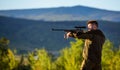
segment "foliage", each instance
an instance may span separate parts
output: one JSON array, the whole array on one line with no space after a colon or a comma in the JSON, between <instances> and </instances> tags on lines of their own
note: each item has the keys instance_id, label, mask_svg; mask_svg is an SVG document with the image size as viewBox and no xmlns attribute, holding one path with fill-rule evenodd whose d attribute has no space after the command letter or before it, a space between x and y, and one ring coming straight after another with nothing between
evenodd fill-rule
<instances>
[{"instance_id":1,"label":"foliage","mask_svg":"<svg viewBox=\"0 0 120 70\"><path fill-rule=\"evenodd\" d=\"M36 51L31 53L29 53L29 57L28 58L30 66L32 70L51 70L51 66L52 68L51 63L51 59L49 55L48 54L45 49L37 50L36 48Z\"/></svg>"},{"instance_id":2,"label":"foliage","mask_svg":"<svg viewBox=\"0 0 120 70\"><path fill-rule=\"evenodd\" d=\"M70 47L67 47L63 49L60 51L60 55L56 58L52 57L51 54L50 54L44 49L36 49L35 51L31 52L30 53L26 55L22 55L21 57L15 58L15 56L9 48L7 47L10 41L5 38L1 38L3 39L0 39L0 69L3 70L79 70L80 68L81 63L83 58L82 57L82 50L84 45L84 41L82 40L76 39L76 41L74 41L70 42ZM119 61L120 55L120 48L115 48L112 42L108 40L107 39L103 46L102 55L102 70L120 70L120 59Z\"/></svg>"},{"instance_id":3,"label":"foliage","mask_svg":"<svg viewBox=\"0 0 120 70\"><path fill-rule=\"evenodd\" d=\"M120 70L120 58L119 60L120 56L120 48L116 49L113 45L113 43L108 40L107 39L103 47L102 56L102 69L105 70Z\"/></svg>"},{"instance_id":4,"label":"foliage","mask_svg":"<svg viewBox=\"0 0 120 70\"><path fill-rule=\"evenodd\" d=\"M5 38L1 38L0 41L0 69L3 70L12 70L15 66L15 60L14 55L10 49L8 48L7 47L8 43L9 45L9 40L8 40Z\"/></svg>"},{"instance_id":5,"label":"foliage","mask_svg":"<svg viewBox=\"0 0 120 70\"><path fill-rule=\"evenodd\" d=\"M56 63L56 68L58 68L55 70L59 70L58 69L61 70L79 70L80 69L80 65L82 60L82 53L83 41L81 40L76 39L76 42L71 42L71 47L69 48L67 47L62 50L60 56L57 58Z\"/></svg>"}]
</instances>

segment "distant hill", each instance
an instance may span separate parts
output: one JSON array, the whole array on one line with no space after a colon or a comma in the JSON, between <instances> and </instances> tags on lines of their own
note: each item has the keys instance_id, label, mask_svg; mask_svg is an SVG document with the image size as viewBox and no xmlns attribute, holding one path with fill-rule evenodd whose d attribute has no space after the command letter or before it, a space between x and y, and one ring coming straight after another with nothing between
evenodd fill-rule
<instances>
[{"instance_id":1,"label":"distant hill","mask_svg":"<svg viewBox=\"0 0 120 70\"><path fill-rule=\"evenodd\" d=\"M57 51L67 46L69 46L69 42L72 41L74 41L74 39L69 39L67 40L63 38L63 36L64 32L54 32L50 30L53 28L67 28L67 29L75 27L73 26L82 25L80 26L84 25L84 26L86 25L86 21L60 21L55 22L41 21L29 20L13 18L0 16L0 37L5 37L9 39L10 41L10 48L13 49L17 49L19 53L25 53L26 51L30 51L36 48L46 48L48 50L53 51ZM120 30L119 32L120 28L120 22L114 22L102 21L98 21L100 25L100 29L104 31L105 34L107 39L109 39L114 42L114 44L118 47L119 44L120 46Z\"/></svg>"},{"instance_id":2,"label":"distant hill","mask_svg":"<svg viewBox=\"0 0 120 70\"><path fill-rule=\"evenodd\" d=\"M113 21L118 21L116 22L120 21L120 11L113 11L105 10L94 8L82 6L74 6L72 7L64 7L52 8L48 8L32 9L16 10L10 10L0 11L0 15L2 16L6 16L13 17L22 18L34 20L38 20L53 21L72 21L89 20L93 19L98 20Z\"/></svg>"}]
</instances>

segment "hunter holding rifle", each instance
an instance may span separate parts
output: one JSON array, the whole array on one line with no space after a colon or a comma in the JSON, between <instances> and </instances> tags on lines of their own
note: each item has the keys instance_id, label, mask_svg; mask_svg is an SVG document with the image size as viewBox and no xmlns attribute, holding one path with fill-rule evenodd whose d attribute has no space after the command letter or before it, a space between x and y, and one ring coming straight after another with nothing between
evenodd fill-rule
<instances>
[{"instance_id":1,"label":"hunter holding rifle","mask_svg":"<svg viewBox=\"0 0 120 70\"><path fill-rule=\"evenodd\" d=\"M79 33L75 32L77 33L73 32L67 32L65 35L66 39L67 38L71 37L81 39L85 39L85 43L83 51L83 62L82 62L80 70L102 70L101 61L102 51L102 47L105 41L105 37L102 31L98 29L98 25L97 21L91 20L93 21L88 21L87 23L88 31L86 32L81 33L77 32Z\"/></svg>"}]
</instances>

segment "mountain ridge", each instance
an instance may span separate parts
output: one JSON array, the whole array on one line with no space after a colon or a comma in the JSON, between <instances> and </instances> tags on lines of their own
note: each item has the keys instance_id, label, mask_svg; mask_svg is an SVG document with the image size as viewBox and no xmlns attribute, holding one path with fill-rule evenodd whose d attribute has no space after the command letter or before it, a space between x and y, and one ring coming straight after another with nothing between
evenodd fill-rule
<instances>
[{"instance_id":1,"label":"mountain ridge","mask_svg":"<svg viewBox=\"0 0 120 70\"><path fill-rule=\"evenodd\" d=\"M54 9L61 8L65 8L78 7L90 8L102 10L107 11L116 12L120 12L120 11L112 10L105 9L92 7L79 5L74 5L76 6L65 6L55 7L51 7L39 8L32 8L20 9L13 9L1 10L0 11L16 11L20 10L18 11L23 10L31 10L44 9Z\"/></svg>"},{"instance_id":2,"label":"mountain ridge","mask_svg":"<svg viewBox=\"0 0 120 70\"><path fill-rule=\"evenodd\" d=\"M12 10L4 11L0 11L0 15L13 17L18 18L30 19L37 20L53 21L67 21L65 20L69 21L72 20L72 21L76 20L74 21L79 20L92 20L90 19L99 20L114 21L115 21L119 22L120 20L119 21L120 17L120 11L112 11L101 9L94 8L83 6L74 6L70 7L64 7L48 8L33 9L19 10Z\"/></svg>"}]
</instances>

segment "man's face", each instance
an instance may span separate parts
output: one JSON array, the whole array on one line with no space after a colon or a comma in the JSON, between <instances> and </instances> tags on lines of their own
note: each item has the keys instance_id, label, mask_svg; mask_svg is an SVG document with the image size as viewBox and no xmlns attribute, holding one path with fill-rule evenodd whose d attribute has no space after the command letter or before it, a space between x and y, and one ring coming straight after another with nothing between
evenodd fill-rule
<instances>
[{"instance_id":1,"label":"man's face","mask_svg":"<svg viewBox=\"0 0 120 70\"><path fill-rule=\"evenodd\" d=\"M88 24L87 27L88 27L88 31L94 30L98 29L97 28L96 24Z\"/></svg>"}]
</instances>

